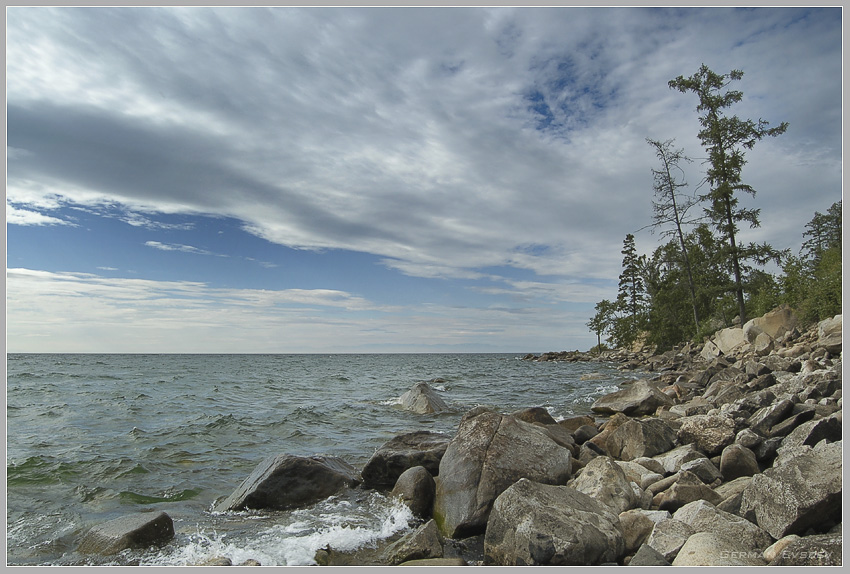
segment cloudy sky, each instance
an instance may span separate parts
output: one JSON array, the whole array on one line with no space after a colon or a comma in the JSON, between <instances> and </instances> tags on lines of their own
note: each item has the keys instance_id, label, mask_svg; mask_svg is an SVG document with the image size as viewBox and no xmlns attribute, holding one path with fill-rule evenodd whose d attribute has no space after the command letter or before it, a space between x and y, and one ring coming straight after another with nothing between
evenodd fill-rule
<instances>
[{"instance_id":1,"label":"cloudy sky","mask_svg":"<svg viewBox=\"0 0 850 574\"><path fill-rule=\"evenodd\" d=\"M615 298L624 235L635 232L641 252L654 250L661 238L641 229L651 222L652 170L657 161L645 139L674 139L691 156L701 159L695 96L668 89L669 79L694 74L703 62L718 74L741 68L744 100L731 111L740 117L790 123L786 135L761 142L748 154L744 178L758 193L744 204L761 208L762 227L743 236L797 251L805 223L841 198L841 8L558 8L8 8L7 13L7 349L12 352L531 352L590 348L596 341L585 325L597 300ZM698 159L686 177L695 188L703 167Z\"/></svg>"}]
</instances>

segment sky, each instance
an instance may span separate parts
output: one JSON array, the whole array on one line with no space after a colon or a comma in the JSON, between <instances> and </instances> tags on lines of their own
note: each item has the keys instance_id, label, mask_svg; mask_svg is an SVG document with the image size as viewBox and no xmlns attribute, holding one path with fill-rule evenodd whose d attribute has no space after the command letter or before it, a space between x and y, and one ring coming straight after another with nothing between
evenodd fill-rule
<instances>
[{"instance_id":1,"label":"sky","mask_svg":"<svg viewBox=\"0 0 850 574\"><path fill-rule=\"evenodd\" d=\"M758 193L741 204L761 209L761 228L741 230L742 239L798 251L806 222L842 198L842 8L666 8L388 8L8 7L6 13L7 148L6 227L6 338L8 352L273 353L474 352L540 352L591 348L597 341L586 325L598 300L616 298L624 237L633 233L640 253L651 253L663 240L645 228L652 218L652 169L659 165L646 139L671 140L695 159L684 176L694 193L704 175L696 96L669 89L668 80L696 73L702 63L718 73L741 69L745 76L732 86L745 96L730 112L742 118L789 124L786 134L761 141L747 153L743 177Z\"/></svg>"}]
</instances>

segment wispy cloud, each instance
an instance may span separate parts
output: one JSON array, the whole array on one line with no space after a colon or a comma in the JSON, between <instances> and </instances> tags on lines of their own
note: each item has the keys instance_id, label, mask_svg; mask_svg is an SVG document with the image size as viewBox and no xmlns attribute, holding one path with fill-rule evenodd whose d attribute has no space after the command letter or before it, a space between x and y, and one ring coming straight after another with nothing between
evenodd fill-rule
<instances>
[{"instance_id":1,"label":"wispy cloud","mask_svg":"<svg viewBox=\"0 0 850 574\"><path fill-rule=\"evenodd\" d=\"M63 219L43 214L41 212L18 208L7 203L6 208L6 224L27 226L56 225L75 225L74 223Z\"/></svg>"},{"instance_id":2,"label":"wispy cloud","mask_svg":"<svg viewBox=\"0 0 850 574\"><path fill-rule=\"evenodd\" d=\"M221 257L229 257L226 255L216 253L189 245L168 243L164 243L157 241L149 240L144 245L152 248L164 251L176 251L186 253L201 255L207 255Z\"/></svg>"}]
</instances>

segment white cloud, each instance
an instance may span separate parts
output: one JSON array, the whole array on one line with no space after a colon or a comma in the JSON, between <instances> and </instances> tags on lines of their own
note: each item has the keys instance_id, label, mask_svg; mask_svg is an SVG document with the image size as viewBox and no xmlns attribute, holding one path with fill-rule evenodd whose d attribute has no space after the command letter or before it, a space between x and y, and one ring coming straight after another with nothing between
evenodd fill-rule
<instances>
[{"instance_id":1,"label":"white cloud","mask_svg":"<svg viewBox=\"0 0 850 574\"><path fill-rule=\"evenodd\" d=\"M176 251L186 253L202 255L210 255L220 257L229 257L226 255L216 253L189 245L169 243L164 243L157 241L149 240L143 245L156 249L164 251Z\"/></svg>"},{"instance_id":2,"label":"white cloud","mask_svg":"<svg viewBox=\"0 0 850 574\"><path fill-rule=\"evenodd\" d=\"M6 224L27 226L38 225L74 225L73 223L62 219L46 215L42 213L30 210L17 208L7 203L6 208Z\"/></svg>"}]
</instances>

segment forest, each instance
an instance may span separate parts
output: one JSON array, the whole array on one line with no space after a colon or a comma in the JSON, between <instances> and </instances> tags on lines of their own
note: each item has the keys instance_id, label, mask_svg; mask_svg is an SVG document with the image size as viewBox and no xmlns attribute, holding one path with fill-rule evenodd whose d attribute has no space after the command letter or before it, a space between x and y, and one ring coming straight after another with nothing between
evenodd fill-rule
<instances>
[{"instance_id":1,"label":"forest","mask_svg":"<svg viewBox=\"0 0 850 574\"><path fill-rule=\"evenodd\" d=\"M653 219L646 227L661 237L663 242L650 254L638 254L633 233L624 236L622 266L616 300L599 300L587 325L597 336L597 352L609 348L630 348L637 343L656 346L661 352L685 341L698 341L724 327L739 325L784 303L792 307L802 321L810 323L841 313L841 268L842 204L840 199L822 213L816 212L801 232L804 240L799 253L776 249L766 243L741 243L740 226L760 227L759 209L745 208L739 203L743 193L754 197L757 191L742 180L746 152L765 137L777 137L787 130L787 122L773 127L765 120L752 121L728 114L728 109L743 98L743 93L729 87L744 75L739 69L720 75L703 65L693 76L671 79L669 88L697 95L700 130L697 136L706 153L704 178L693 193L684 179L684 165L694 161L671 141L646 140L654 150L659 163L653 169Z\"/></svg>"}]
</instances>

